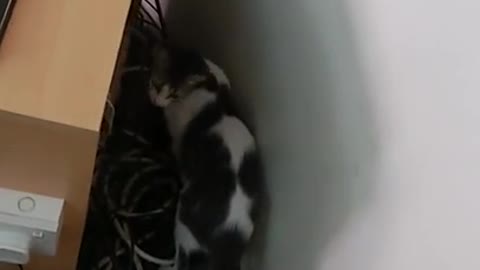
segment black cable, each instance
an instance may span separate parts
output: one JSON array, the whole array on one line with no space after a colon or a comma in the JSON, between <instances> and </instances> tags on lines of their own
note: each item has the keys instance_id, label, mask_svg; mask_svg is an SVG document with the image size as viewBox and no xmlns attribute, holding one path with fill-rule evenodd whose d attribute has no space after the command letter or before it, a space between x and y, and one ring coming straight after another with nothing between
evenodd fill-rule
<instances>
[{"instance_id":1,"label":"black cable","mask_svg":"<svg viewBox=\"0 0 480 270\"><path fill-rule=\"evenodd\" d=\"M104 221L103 224L107 224L106 230L115 231L114 221L115 217L113 212L109 210L104 201L104 197L94 188L91 194L91 202L95 205L98 212L98 217ZM110 254L110 258L112 265L113 269L119 269L119 265L118 258L116 252L116 246L115 241L112 241L112 245L108 250ZM96 178L104 177L107 174L112 173L113 168L110 167L106 172L100 171ZM110 161L106 158L104 158L108 160L103 162L108 162ZM100 183L93 183L97 185Z\"/></svg>"},{"instance_id":2,"label":"black cable","mask_svg":"<svg viewBox=\"0 0 480 270\"><path fill-rule=\"evenodd\" d=\"M159 21L161 28L162 36L166 39L168 38L168 34L165 20L163 15L163 11L160 2L160 0L155 0L155 3L157 7L157 11L156 9L158 15Z\"/></svg>"},{"instance_id":3,"label":"black cable","mask_svg":"<svg viewBox=\"0 0 480 270\"><path fill-rule=\"evenodd\" d=\"M148 0L144 2L147 3L154 11L158 13L158 10L156 6L149 1Z\"/></svg>"},{"instance_id":4,"label":"black cable","mask_svg":"<svg viewBox=\"0 0 480 270\"><path fill-rule=\"evenodd\" d=\"M163 15L163 11L160 2L160 0L155 0L155 5L151 3L151 2L147 0L145 3L156 12L159 21L161 34L164 39L166 40L168 37L168 33L164 16Z\"/></svg>"},{"instance_id":5,"label":"black cable","mask_svg":"<svg viewBox=\"0 0 480 270\"><path fill-rule=\"evenodd\" d=\"M24 265L18 264L18 266L19 270L23 270L24 269L23 266Z\"/></svg>"},{"instance_id":6,"label":"black cable","mask_svg":"<svg viewBox=\"0 0 480 270\"><path fill-rule=\"evenodd\" d=\"M161 31L160 27L156 24L155 25L155 20L149 12L142 6L141 7L141 11L139 12L143 12L143 14L147 16L150 21L154 24L154 26L156 29ZM144 22L148 21L149 20L144 20Z\"/></svg>"},{"instance_id":7,"label":"black cable","mask_svg":"<svg viewBox=\"0 0 480 270\"><path fill-rule=\"evenodd\" d=\"M143 23L145 20L145 16L144 18L143 11L142 13L141 11L137 13L138 19Z\"/></svg>"},{"instance_id":8,"label":"black cable","mask_svg":"<svg viewBox=\"0 0 480 270\"><path fill-rule=\"evenodd\" d=\"M151 22L148 20L143 20L142 22L147 25L151 26L157 29L158 29L158 25L153 22Z\"/></svg>"},{"instance_id":9,"label":"black cable","mask_svg":"<svg viewBox=\"0 0 480 270\"><path fill-rule=\"evenodd\" d=\"M126 226L128 230L130 238L130 244L128 248L130 249L130 270L134 270L135 268L135 242L132 230L128 223L126 223Z\"/></svg>"}]
</instances>

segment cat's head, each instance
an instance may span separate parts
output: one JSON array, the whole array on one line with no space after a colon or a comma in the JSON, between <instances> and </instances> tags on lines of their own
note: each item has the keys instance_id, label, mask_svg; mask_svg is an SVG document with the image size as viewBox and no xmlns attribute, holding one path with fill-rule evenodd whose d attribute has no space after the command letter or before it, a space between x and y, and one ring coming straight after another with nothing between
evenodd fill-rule
<instances>
[{"instance_id":1,"label":"cat's head","mask_svg":"<svg viewBox=\"0 0 480 270\"><path fill-rule=\"evenodd\" d=\"M184 98L197 88L200 84L205 83L213 78L208 65L204 58L197 53L186 49L169 47L158 45L153 51L151 70L151 75L148 89L150 98L153 104L160 107L165 107L173 102L178 101Z\"/></svg>"}]
</instances>

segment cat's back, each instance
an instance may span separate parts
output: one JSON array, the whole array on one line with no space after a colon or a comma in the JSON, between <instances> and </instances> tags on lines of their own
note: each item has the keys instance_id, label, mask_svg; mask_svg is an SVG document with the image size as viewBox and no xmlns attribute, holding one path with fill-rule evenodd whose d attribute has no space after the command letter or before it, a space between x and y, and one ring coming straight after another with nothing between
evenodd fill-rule
<instances>
[{"instance_id":1,"label":"cat's back","mask_svg":"<svg viewBox=\"0 0 480 270\"><path fill-rule=\"evenodd\" d=\"M199 112L189 123L182 139L180 161L186 170L196 175L192 176L202 176L210 179L215 178L213 174L222 174L224 179L225 174L230 174L229 178L237 178L239 172L241 168L244 157L250 152L255 151L255 139L244 123L237 117L226 112L222 97L215 101L205 105Z\"/></svg>"},{"instance_id":2,"label":"cat's back","mask_svg":"<svg viewBox=\"0 0 480 270\"><path fill-rule=\"evenodd\" d=\"M244 157L246 153L255 149L255 142L254 138L243 122L235 116L227 115L223 115L217 123L211 128L210 132L220 138L223 144L223 146L227 148L230 155L230 164L235 173L238 173L239 170Z\"/></svg>"}]
</instances>

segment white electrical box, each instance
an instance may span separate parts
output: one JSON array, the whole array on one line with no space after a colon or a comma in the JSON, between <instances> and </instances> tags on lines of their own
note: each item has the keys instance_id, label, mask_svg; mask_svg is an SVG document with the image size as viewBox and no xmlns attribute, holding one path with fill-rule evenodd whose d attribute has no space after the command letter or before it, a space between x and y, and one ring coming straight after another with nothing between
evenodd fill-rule
<instances>
[{"instance_id":1,"label":"white electrical box","mask_svg":"<svg viewBox=\"0 0 480 270\"><path fill-rule=\"evenodd\" d=\"M28 262L30 253L49 256L55 256L62 222L64 200L40 195L0 188L0 262L5 262L23 264Z\"/></svg>"}]
</instances>

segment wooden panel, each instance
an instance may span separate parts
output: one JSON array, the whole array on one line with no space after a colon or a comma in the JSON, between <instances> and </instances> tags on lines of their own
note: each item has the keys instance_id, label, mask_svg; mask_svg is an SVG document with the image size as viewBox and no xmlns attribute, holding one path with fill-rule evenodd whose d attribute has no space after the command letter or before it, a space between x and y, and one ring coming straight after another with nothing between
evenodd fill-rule
<instances>
[{"instance_id":1,"label":"wooden panel","mask_svg":"<svg viewBox=\"0 0 480 270\"><path fill-rule=\"evenodd\" d=\"M7 111L86 129L98 131L105 100L110 84L131 0L83 0L79 1L63 0L18 0L0 50L0 110Z\"/></svg>"},{"instance_id":2,"label":"wooden panel","mask_svg":"<svg viewBox=\"0 0 480 270\"><path fill-rule=\"evenodd\" d=\"M38 270L60 269L64 270L75 269L77 258L87 211L88 200L96 150L98 133L35 119L2 112L0 116L0 149L0 186L62 198L66 199L65 218L62 230L58 255L54 258L33 258L31 263L25 269Z\"/></svg>"},{"instance_id":3,"label":"wooden panel","mask_svg":"<svg viewBox=\"0 0 480 270\"><path fill-rule=\"evenodd\" d=\"M30 192L63 198L66 202L65 215L57 257L33 257L26 270L75 269L84 226L99 131L106 97L110 87L115 66L120 67L122 58L117 62L117 57L131 0L107 0L103 1L89 0L18 0L12 18L0 48L0 149L0 186ZM118 83L113 83L112 92L118 88ZM0 269L9 269L8 265L0 265Z\"/></svg>"},{"instance_id":4,"label":"wooden panel","mask_svg":"<svg viewBox=\"0 0 480 270\"><path fill-rule=\"evenodd\" d=\"M19 270L17 266L5 264L4 263L0 263L0 270Z\"/></svg>"}]
</instances>

